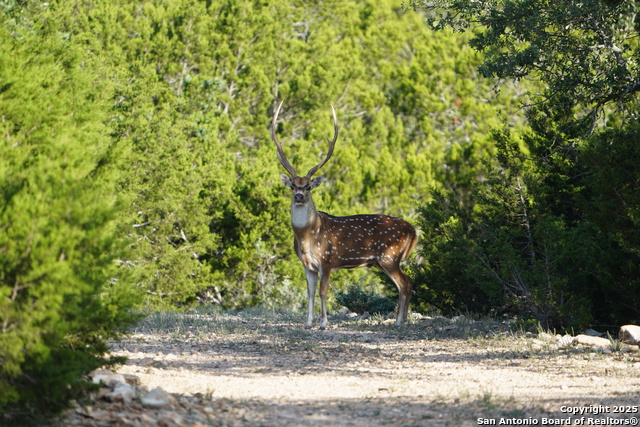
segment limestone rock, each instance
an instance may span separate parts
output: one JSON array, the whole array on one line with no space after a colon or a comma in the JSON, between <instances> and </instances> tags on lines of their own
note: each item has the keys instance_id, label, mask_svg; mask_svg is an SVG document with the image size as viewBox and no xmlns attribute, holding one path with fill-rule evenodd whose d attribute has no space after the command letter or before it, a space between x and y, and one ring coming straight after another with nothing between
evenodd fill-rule
<instances>
[{"instance_id":1,"label":"limestone rock","mask_svg":"<svg viewBox=\"0 0 640 427\"><path fill-rule=\"evenodd\" d=\"M610 340L604 338L593 336L581 334L575 337L575 342L579 344L585 345L597 348L608 349L613 345Z\"/></svg>"},{"instance_id":2,"label":"limestone rock","mask_svg":"<svg viewBox=\"0 0 640 427\"><path fill-rule=\"evenodd\" d=\"M626 353L636 353L640 351L640 346L636 345L628 345L621 348L621 352Z\"/></svg>"},{"instance_id":3,"label":"limestone rock","mask_svg":"<svg viewBox=\"0 0 640 427\"><path fill-rule=\"evenodd\" d=\"M628 344L635 345L640 344L640 326L634 325L625 325L620 328L618 339Z\"/></svg>"},{"instance_id":4,"label":"limestone rock","mask_svg":"<svg viewBox=\"0 0 640 427\"><path fill-rule=\"evenodd\" d=\"M129 405L137 395L136 390L130 385L126 383L120 382L116 383L113 392L107 393L104 397L105 400L113 402L122 402Z\"/></svg>"},{"instance_id":5,"label":"limestone rock","mask_svg":"<svg viewBox=\"0 0 640 427\"><path fill-rule=\"evenodd\" d=\"M559 347L568 347L574 344L576 340L574 336L573 338L572 336L567 334L558 338L557 339L557 343Z\"/></svg>"},{"instance_id":6,"label":"limestone rock","mask_svg":"<svg viewBox=\"0 0 640 427\"><path fill-rule=\"evenodd\" d=\"M141 398L141 402L143 406L151 408L163 408L171 406L173 398L166 392L160 388L155 388L146 394Z\"/></svg>"},{"instance_id":7,"label":"limestone rock","mask_svg":"<svg viewBox=\"0 0 640 427\"><path fill-rule=\"evenodd\" d=\"M126 379L125 379L124 375L120 374L116 374L112 372L108 371L100 371L102 372L97 372L93 375L92 379L93 383L98 384L102 383L103 384L110 387L115 387L116 383L127 383Z\"/></svg>"}]
</instances>

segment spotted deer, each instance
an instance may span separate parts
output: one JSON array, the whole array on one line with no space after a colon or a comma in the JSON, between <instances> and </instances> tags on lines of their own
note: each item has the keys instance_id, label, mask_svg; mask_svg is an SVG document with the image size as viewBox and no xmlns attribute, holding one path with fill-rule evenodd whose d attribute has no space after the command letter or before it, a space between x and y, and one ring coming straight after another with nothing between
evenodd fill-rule
<instances>
[{"instance_id":1,"label":"spotted deer","mask_svg":"<svg viewBox=\"0 0 640 427\"><path fill-rule=\"evenodd\" d=\"M307 329L312 327L314 318L314 301L318 276L320 280L321 316L319 327L324 330L327 325L326 299L330 275L333 270L364 267L379 267L389 276L398 288L399 294L396 317L396 325L401 325L406 320L412 291L412 279L401 270L400 263L406 259L416 244L416 230L412 225L402 219L380 214L371 214L337 217L317 210L310 193L324 181L322 176L311 178L331 157L338 137L338 123L335 111L332 105L334 132L333 140L329 141L329 148L324 160L309 170L304 177L299 176L286 157L276 134L276 125L282 102L274 113L271 129L271 136L277 148L277 155L281 164L291 176L282 173L281 180L292 191L291 220L294 236L294 248L303 265L306 275L308 294L308 316L306 324Z\"/></svg>"}]
</instances>

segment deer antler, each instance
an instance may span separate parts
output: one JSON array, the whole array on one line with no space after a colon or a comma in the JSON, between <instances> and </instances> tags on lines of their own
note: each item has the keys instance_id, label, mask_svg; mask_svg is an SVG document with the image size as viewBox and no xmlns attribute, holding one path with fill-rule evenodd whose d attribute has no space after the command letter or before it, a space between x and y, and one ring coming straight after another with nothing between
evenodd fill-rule
<instances>
[{"instance_id":1,"label":"deer antler","mask_svg":"<svg viewBox=\"0 0 640 427\"><path fill-rule=\"evenodd\" d=\"M338 137L338 124L336 115L335 110L333 106L331 106L333 118L334 126L334 135L333 140L329 141L328 137L327 140L329 143L329 149L327 154L325 158L321 163L309 170L306 176L307 178L311 178L331 157Z\"/></svg>"},{"instance_id":2,"label":"deer antler","mask_svg":"<svg viewBox=\"0 0 640 427\"><path fill-rule=\"evenodd\" d=\"M277 149L277 155L279 160L282 165L289 173L292 177L296 177L297 175L296 171L286 158L282 148L282 143L277 139L276 130L276 124L280 109L282 105L283 101L281 101L274 115L272 122L271 131L271 135L273 140L276 145Z\"/></svg>"},{"instance_id":3,"label":"deer antler","mask_svg":"<svg viewBox=\"0 0 640 427\"><path fill-rule=\"evenodd\" d=\"M276 133L276 124L278 115L283 102L281 101L274 115L272 123L271 132L272 137L277 147L277 154L279 160L283 166L293 177L297 176L296 171L286 158L283 151L281 141L278 141ZM338 136L338 123L336 113L334 107L331 105L334 127L334 136L331 141L327 138L329 145L329 149L327 154L322 162L309 170L305 178L310 178L329 160L333 153Z\"/></svg>"}]
</instances>

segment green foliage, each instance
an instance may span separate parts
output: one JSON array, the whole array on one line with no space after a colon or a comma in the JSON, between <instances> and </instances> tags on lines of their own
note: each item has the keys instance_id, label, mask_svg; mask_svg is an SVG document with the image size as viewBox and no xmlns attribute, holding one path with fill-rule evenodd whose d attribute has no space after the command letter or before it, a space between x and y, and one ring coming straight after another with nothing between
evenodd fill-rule
<instances>
[{"instance_id":1,"label":"green foliage","mask_svg":"<svg viewBox=\"0 0 640 427\"><path fill-rule=\"evenodd\" d=\"M607 245L601 248L600 261L602 265L600 272L603 282L597 293L593 294L593 300L601 302L605 300L606 304L597 303L595 309L599 318L607 319L609 325L619 319L625 319L627 324L640 318L640 267L640 241L638 233L640 226L640 192L638 188L640 177L640 125L635 123L623 129L611 129L590 138L580 152L580 159L591 172L584 179L584 189L579 194L577 204L582 209L586 218L608 236Z\"/></svg>"},{"instance_id":2,"label":"green foliage","mask_svg":"<svg viewBox=\"0 0 640 427\"><path fill-rule=\"evenodd\" d=\"M365 312L372 314L387 314L391 312L395 309L396 304L388 298L379 295L372 291L366 291L356 284L350 284L346 291L341 290L337 290L335 296L336 303L340 306L346 307L352 312L361 314Z\"/></svg>"},{"instance_id":3,"label":"green foliage","mask_svg":"<svg viewBox=\"0 0 640 427\"><path fill-rule=\"evenodd\" d=\"M591 220L604 229L614 233L616 240L632 253L640 254L640 236L635 232L640 226L640 195L637 184L640 179L640 124L635 123L624 129L610 129L589 139L588 143L582 149L581 158L587 165L591 173L585 179L588 190L583 193L584 197L582 204L588 211Z\"/></svg>"},{"instance_id":4,"label":"green foliage","mask_svg":"<svg viewBox=\"0 0 640 427\"><path fill-rule=\"evenodd\" d=\"M104 68L99 57L86 51L86 45L69 40L45 6L5 2L0 9L0 135L0 326L0 422L18 423L43 417L64 407L87 387L81 376L112 361L106 358L107 339L114 338L135 319L128 310L138 299L119 263L126 254L124 242L116 232L116 218L127 200L117 196L115 185L120 177L120 160L114 153L117 149L106 125L112 88L108 68Z\"/></svg>"},{"instance_id":5,"label":"green foliage","mask_svg":"<svg viewBox=\"0 0 640 427\"><path fill-rule=\"evenodd\" d=\"M485 311L491 306L541 322L542 326L581 327L593 323L608 327L640 319L638 292L637 210L638 202L638 82L637 3L595 0L552 3L536 0L454 2L439 0L411 2L413 6L424 9L435 27L475 28L471 44L485 55L480 71L487 76L519 79L530 78L540 82L545 91L529 95L537 103L526 111L530 130L515 137L511 132L494 133L499 167L488 166L486 180L477 184L463 207L451 195L443 195L421 209L423 228L435 227L424 235L425 247L433 242L434 247L423 249L423 256L432 258L420 273L419 300L446 308L463 307Z\"/></svg>"},{"instance_id":6,"label":"green foliage","mask_svg":"<svg viewBox=\"0 0 640 427\"><path fill-rule=\"evenodd\" d=\"M635 219L638 169L637 128L633 126L624 131L610 130L594 136L572 150L548 151L546 137L551 134L562 140L568 136L554 127L556 122L537 115L534 130L520 142L507 131L495 132L498 166L487 165L485 180L475 183L470 199L474 204L462 204L451 194L437 194L433 201L421 208L422 247L421 254L428 262L416 272L416 303L424 309L434 306L445 311L468 311L514 315L534 320L547 328L562 328L578 330L592 324L613 325L635 321L639 313L637 269L638 261L637 240L633 231L637 226ZM530 160L520 148L523 142L530 152L541 155L535 160Z\"/></svg>"},{"instance_id":7,"label":"green foliage","mask_svg":"<svg viewBox=\"0 0 640 427\"><path fill-rule=\"evenodd\" d=\"M427 12L430 24L437 28L451 27L458 30L474 27L474 36L469 43L484 55L483 63L479 70L486 76L520 79L532 77L545 83L541 99L565 104L568 108L579 105L587 108L592 119L605 106L613 102L624 103L633 100L640 89L638 55L640 46L637 41L638 22L634 19L640 8L636 2L601 0L550 2L546 0L471 0L462 1L440 0L411 0L409 5Z\"/></svg>"},{"instance_id":8,"label":"green foliage","mask_svg":"<svg viewBox=\"0 0 640 427\"><path fill-rule=\"evenodd\" d=\"M318 208L337 215L372 212L411 216L417 200L428 197L430 187L448 187L464 195L468 177L475 176L482 153L490 152L489 128L499 123L498 104L512 108L517 87L507 87L499 94L491 93L492 82L477 78L474 68L481 58L466 45L467 36L432 32L423 25L422 16L401 10L394 1L267 2L222 0L210 2L187 0L132 2L103 0L79 5L62 18L63 33L92 47L113 67L116 92L110 128L127 161L119 190L132 198L130 210L120 217L118 232L130 237L133 252L125 261L151 306L187 306L208 302L232 309L261 304L272 306L301 304L303 299L290 297L296 292L304 295L305 277L292 247L287 191L279 182L280 168L268 130L275 101L285 99L278 131L285 140L285 152L299 170L309 170L326 149L324 135L331 132L330 103L337 108L341 134L333 160L322 169L330 181L315 193ZM268 283L291 283L290 289L280 294Z\"/></svg>"},{"instance_id":9,"label":"green foliage","mask_svg":"<svg viewBox=\"0 0 640 427\"><path fill-rule=\"evenodd\" d=\"M377 314L385 315L392 312L396 309L396 304L388 298L379 295L375 295L367 302L366 308L369 313L374 315Z\"/></svg>"},{"instance_id":10,"label":"green foliage","mask_svg":"<svg viewBox=\"0 0 640 427\"><path fill-rule=\"evenodd\" d=\"M597 257L599 246L598 231L587 223L569 228L563 219L543 210L534 202L528 183L536 180L535 168L510 156L503 156L512 161L497 168L488 165L486 180L475 185L472 198L475 203L472 208L464 207L450 194L441 194L421 209L422 247L421 254L429 263L418 269L416 279L416 303L424 309L432 305L446 312L466 311L514 315L535 319L547 328L560 327L584 328L592 321L593 302L585 296L585 284L594 284L600 262Z\"/></svg>"}]
</instances>

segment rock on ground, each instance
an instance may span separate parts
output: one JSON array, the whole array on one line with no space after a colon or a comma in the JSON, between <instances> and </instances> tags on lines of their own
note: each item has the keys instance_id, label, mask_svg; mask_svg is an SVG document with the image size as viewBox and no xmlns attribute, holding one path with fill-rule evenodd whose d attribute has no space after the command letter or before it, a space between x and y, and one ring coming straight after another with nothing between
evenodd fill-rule
<instances>
[{"instance_id":1,"label":"rock on ground","mask_svg":"<svg viewBox=\"0 0 640 427\"><path fill-rule=\"evenodd\" d=\"M625 342L629 344L634 345L640 344L640 326L634 325L625 325L620 328L619 336L619 340Z\"/></svg>"}]
</instances>

